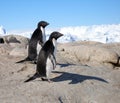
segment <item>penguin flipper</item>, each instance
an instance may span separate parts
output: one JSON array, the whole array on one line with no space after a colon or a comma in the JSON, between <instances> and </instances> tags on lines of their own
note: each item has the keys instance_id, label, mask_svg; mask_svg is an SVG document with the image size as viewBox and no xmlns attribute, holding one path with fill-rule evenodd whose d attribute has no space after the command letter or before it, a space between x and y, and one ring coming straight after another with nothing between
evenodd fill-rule
<instances>
[{"instance_id":1,"label":"penguin flipper","mask_svg":"<svg viewBox=\"0 0 120 103\"><path fill-rule=\"evenodd\" d=\"M39 77L39 75L40 74L36 73L34 75L25 81L23 82L28 82L35 79Z\"/></svg>"},{"instance_id":2,"label":"penguin flipper","mask_svg":"<svg viewBox=\"0 0 120 103\"><path fill-rule=\"evenodd\" d=\"M56 67L56 63L57 65L56 60L56 59L53 53L51 56L50 54L50 59L53 65L53 71Z\"/></svg>"},{"instance_id":3,"label":"penguin flipper","mask_svg":"<svg viewBox=\"0 0 120 103\"><path fill-rule=\"evenodd\" d=\"M53 57L55 61L54 64L54 68L55 70L56 66L57 63L55 55L53 53Z\"/></svg>"},{"instance_id":4,"label":"penguin flipper","mask_svg":"<svg viewBox=\"0 0 120 103\"><path fill-rule=\"evenodd\" d=\"M26 61L30 61L29 57L28 57L23 60L21 60L15 63L21 63Z\"/></svg>"}]
</instances>

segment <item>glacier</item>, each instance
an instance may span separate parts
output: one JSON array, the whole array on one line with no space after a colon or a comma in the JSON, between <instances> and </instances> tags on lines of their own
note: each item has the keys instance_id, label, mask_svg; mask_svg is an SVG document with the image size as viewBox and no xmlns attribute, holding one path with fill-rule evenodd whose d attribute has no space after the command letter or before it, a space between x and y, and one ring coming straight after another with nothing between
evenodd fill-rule
<instances>
[{"instance_id":1,"label":"glacier","mask_svg":"<svg viewBox=\"0 0 120 103\"><path fill-rule=\"evenodd\" d=\"M58 42L63 43L69 42L80 41L95 41L105 43L120 42L120 24L105 24L107 25L103 24L105 25L100 25L84 26L76 26L72 27L72 26L67 27L63 27L56 30L64 34L64 36L60 38L59 38ZM26 31L22 32L6 33L5 28L4 30L3 26L0 26L0 36L2 36L12 34L20 35L30 38L31 36L33 31ZM46 29L46 35L47 39L49 38L49 34L52 32L53 32L54 29L50 30L52 29Z\"/></svg>"}]
</instances>

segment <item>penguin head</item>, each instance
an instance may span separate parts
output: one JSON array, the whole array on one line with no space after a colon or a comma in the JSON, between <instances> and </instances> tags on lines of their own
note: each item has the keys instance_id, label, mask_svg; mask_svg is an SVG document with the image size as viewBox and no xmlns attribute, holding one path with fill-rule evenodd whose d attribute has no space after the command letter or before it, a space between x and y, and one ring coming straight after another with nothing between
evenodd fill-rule
<instances>
[{"instance_id":1,"label":"penguin head","mask_svg":"<svg viewBox=\"0 0 120 103\"><path fill-rule=\"evenodd\" d=\"M56 40L60 37L64 35L56 31L53 32L52 32L49 38L49 40L55 39Z\"/></svg>"},{"instance_id":2,"label":"penguin head","mask_svg":"<svg viewBox=\"0 0 120 103\"><path fill-rule=\"evenodd\" d=\"M45 21L40 21L38 24L38 28L42 27L45 28L48 24L49 26L49 23Z\"/></svg>"}]
</instances>

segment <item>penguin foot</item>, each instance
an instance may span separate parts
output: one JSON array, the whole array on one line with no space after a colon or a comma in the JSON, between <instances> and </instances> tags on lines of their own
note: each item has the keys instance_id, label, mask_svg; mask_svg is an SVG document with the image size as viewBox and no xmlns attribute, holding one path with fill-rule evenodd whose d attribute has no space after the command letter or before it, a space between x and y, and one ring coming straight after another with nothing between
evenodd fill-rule
<instances>
[{"instance_id":1,"label":"penguin foot","mask_svg":"<svg viewBox=\"0 0 120 103\"><path fill-rule=\"evenodd\" d=\"M42 81L45 81L47 79L41 78Z\"/></svg>"},{"instance_id":2,"label":"penguin foot","mask_svg":"<svg viewBox=\"0 0 120 103\"><path fill-rule=\"evenodd\" d=\"M49 79L41 78L43 82L44 81L48 81L50 83L54 82Z\"/></svg>"},{"instance_id":3,"label":"penguin foot","mask_svg":"<svg viewBox=\"0 0 120 103\"><path fill-rule=\"evenodd\" d=\"M37 60L36 59L32 62L35 64L37 64Z\"/></svg>"}]
</instances>

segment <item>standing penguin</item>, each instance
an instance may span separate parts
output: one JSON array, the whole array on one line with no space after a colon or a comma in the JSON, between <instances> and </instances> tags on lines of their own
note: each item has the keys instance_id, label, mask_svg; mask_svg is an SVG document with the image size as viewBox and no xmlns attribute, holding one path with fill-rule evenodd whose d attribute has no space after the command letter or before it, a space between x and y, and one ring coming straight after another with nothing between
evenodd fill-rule
<instances>
[{"instance_id":1,"label":"standing penguin","mask_svg":"<svg viewBox=\"0 0 120 103\"><path fill-rule=\"evenodd\" d=\"M40 21L38 24L37 28L33 33L29 42L28 50L28 54L27 58L26 58L23 60L17 62L15 63L20 63L26 61L35 61L37 58L37 56L41 48L46 41L45 31L45 27L50 24L45 21Z\"/></svg>"},{"instance_id":2,"label":"standing penguin","mask_svg":"<svg viewBox=\"0 0 120 103\"><path fill-rule=\"evenodd\" d=\"M60 33L55 31L56 32L52 32L49 38L49 39L44 45L40 51L38 58L37 63L36 73L31 77L27 80L24 82L28 82L35 79L39 77L41 77L42 81L43 80L47 79L50 83L50 81L49 77L52 70L55 69L56 65L56 59L54 55L54 52L56 48L56 44L55 44L58 38L64 35Z\"/></svg>"}]
</instances>

